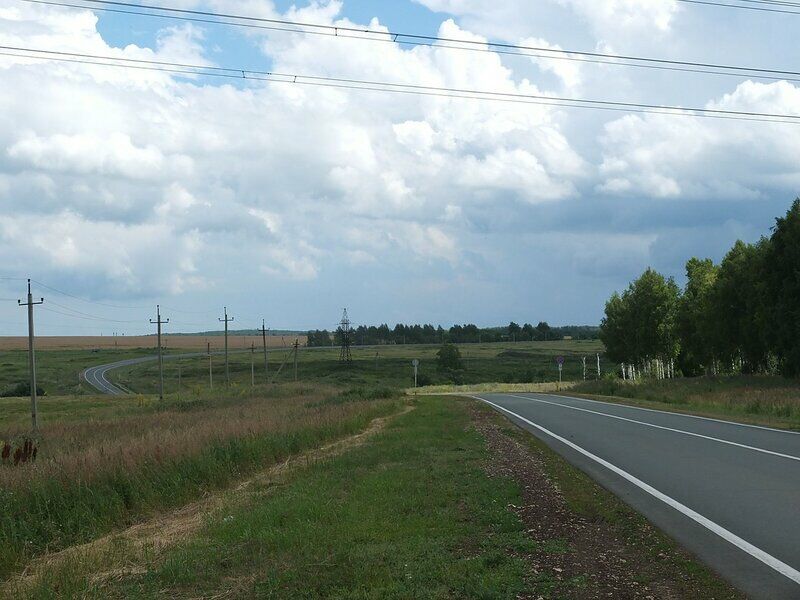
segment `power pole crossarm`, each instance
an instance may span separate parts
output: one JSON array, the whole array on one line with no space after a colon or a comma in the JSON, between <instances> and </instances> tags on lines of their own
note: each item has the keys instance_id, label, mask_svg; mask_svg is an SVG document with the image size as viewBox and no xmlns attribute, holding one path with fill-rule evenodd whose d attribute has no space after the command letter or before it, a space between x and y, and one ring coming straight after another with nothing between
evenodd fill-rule
<instances>
[{"instance_id":1,"label":"power pole crossarm","mask_svg":"<svg viewBox=\"0 0 800 600\"><path fill-rule=\"evenodd\" d=\"M18 300L18 306L27 306L28 320L29 369L30 385L31 408L32 428L34 433L38 433L38 404L36 374L35 350L34 313L34 306L39 305L44 303L44 299L34 302L31 291L31 280L27 279L27 300L24 304L21 300Z\"/></svg>"},{"instance_id":2,"label":"power pole crossarm","mask_svg":"<svg viewBox=\"0 0 800 600\"><path fill-rule=\"evenodd\" d=\"M160 313L160 305L157 305L157 318L154 322L151 318L149 323L157 325L158 362L159 364L159 399L163 401L164 397L163 366L162 339L162 325L169 323L169 319L162 320Z\"/></svg>"}]
</instances>

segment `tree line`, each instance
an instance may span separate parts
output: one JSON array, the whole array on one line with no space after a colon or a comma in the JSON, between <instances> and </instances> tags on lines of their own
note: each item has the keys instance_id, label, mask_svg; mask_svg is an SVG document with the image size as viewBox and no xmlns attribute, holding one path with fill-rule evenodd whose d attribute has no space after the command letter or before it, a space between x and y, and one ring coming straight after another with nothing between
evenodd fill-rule
<instances>
[{"instance_id":1,"label":"tree line","mask_svg":"<svg viewBox=\"0 0 800 600\"><path fill-rule=\"evenodd\" d=\"M778 217L770 235L751 245L738 240L718 265L709 259L691 258L686 265L686 284L682 290L673 280L649 268L622 293L614 293L606 304L600 335L611 361L647 370L655 362L675 366L675 371L687 376L729 373L779 373L789 377L800 376L800 199L796 199L784 217Z\"/></svg>"},{"instance_id":2,"label":"tree line","mask_svg":"<svg viewBox=\"0 0 800 600\"><path fill-rule=\"evenodd\" d=\"M576 326L552 327L543 321L535 325L528 323L522 325L512 322L506 327L481 328L473 324L455 325L447 329L429 324L422 325L418 324L410 325L398 324L391 328L386 324L375 326L360 326L353 328L351 335L352 343L356 345L401 345L405 344L486 343L506 341L548 341L559 340L569 337L576 339L597 339L598 328L589 326ZM341 343L342 331L338 329L333 332L326 330L314 330L308 332L308 346L328 346Z\"/></svg>"}]
</instances>

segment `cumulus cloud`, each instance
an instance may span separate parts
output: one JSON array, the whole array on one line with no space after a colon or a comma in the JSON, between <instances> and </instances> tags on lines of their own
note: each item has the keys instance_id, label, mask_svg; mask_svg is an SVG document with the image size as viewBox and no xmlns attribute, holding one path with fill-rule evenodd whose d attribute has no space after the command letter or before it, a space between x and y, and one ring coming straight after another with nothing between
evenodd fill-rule
<instances>
[{"instance_id":1,"label":"cumulus cloud","mask_svg":"<svg viewBox=\"0 0 800 600\"><path fill-rule=\"evenodd\" d=\"M711 119L679 118L660 115L631 116L608 122L602 139L603 159L600 169L602 179L599 190L614 194L645 194L660 198L705 198L756 199L769 192L800 187L800 166L795 159L800 153L800 137L794 133L798 125L782 123L775 124L722 121ZM782 114L800 114L800 88L787 82L755 83L749 81L738 85L734 91L708 103L706 107L714 109Z\"/></svg>"}]
</instances>

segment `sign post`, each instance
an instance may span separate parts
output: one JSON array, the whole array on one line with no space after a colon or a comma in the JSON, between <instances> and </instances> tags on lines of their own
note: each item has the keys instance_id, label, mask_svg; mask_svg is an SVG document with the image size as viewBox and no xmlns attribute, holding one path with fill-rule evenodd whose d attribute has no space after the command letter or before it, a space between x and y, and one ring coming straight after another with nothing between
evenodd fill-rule
<instances>
[{"instance_id":1,"label":"sign post","mask_svg":"<svg viewBox=\"0 0 800 600\"><path fill-rule=\"evenodd\" d=\"M559 379L559 392L560 390L560 386L562 382L562 377L563 367L565 360L564 356L559 356L555 359L558 365Z\"/></svg>"},{"instance_id":2,"label":"sign post","mask_svg":"<svg viewBox=\"0 0 800 600\"><path fill-rule=\"evenodd\" d=\"M419 364L419 360L417 359L413 359L412 361L412 365L414 369L414 388L417 388L418 370Z\"/></svg>"}]
</instances>

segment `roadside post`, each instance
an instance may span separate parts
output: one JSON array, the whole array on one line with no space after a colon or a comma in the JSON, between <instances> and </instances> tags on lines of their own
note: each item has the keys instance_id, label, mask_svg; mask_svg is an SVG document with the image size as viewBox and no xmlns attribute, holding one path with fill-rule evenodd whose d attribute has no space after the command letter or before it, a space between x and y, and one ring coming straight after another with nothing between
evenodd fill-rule
<instances>
[{"instance_id":1,"label":"roadside post","mask_svg":"<svg viewBox=\"0 0 800 600\"><path fill-rule=\"evenodd\" d=\"M418 379L418 373L419 361L418 359L414 359L412 360L412 364L414 371L414 388L418 387L417 383Z\"/></svg>"},{"instance_id":2,"label":"roadside post","mask_svg":"<svg viewBox=\"0 0 800 600\"><path fill-rule=\"evenodd\" d=\"M560 391L560 387L562 382L562 377L563 367L565 360L564 356L559 356L555 359L558 365L559 380L558 391Z\"/></svg>"}]
</instances>

